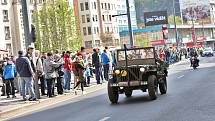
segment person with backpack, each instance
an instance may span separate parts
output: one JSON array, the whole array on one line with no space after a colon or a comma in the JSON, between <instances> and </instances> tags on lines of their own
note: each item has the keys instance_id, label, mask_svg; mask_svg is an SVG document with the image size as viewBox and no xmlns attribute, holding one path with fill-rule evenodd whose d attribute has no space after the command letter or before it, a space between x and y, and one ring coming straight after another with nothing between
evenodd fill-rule
<instances>
[{"instance_id":1,"label":"person with backpack","mask_svg":"<svg viewBox=\"0 0 215 121\"><path fill-rule=\"evenodd\" d=\"M12 95L12 99L13 98L17 97L15 95L15 86L14 79L16 76L16 68L14 64L10 59L9 61L8 59L7 64L3 69L4 70L3 73L3 77L5 81L6 85L6 90L7 98L10 98L10 94Z\"/></svg>"}]
</instances>

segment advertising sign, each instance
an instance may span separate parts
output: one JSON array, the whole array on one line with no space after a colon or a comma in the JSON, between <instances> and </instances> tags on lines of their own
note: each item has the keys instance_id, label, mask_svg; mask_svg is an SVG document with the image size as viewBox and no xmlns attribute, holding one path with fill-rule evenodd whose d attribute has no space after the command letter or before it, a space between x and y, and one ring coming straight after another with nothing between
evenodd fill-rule
<instances>
[{"instance_id":1,"label":"advertising sign","mask_svg":"<svg viewBox=\"0 0 215 121\"><path fill-rule=\"evenodd\" d=\"M180 0L180 6L182 14L183 22L185 24L192 24L192 20L194 23L201 24L211 24L210 9L210 0Z\"/></svg>"},{"instance_id":2,"label":"advertising sign","mask_svg":"<svg viewBox=\"0 0 215 121\"><path fill-rule=\"evenodd\" d=\"M167 11L157 11L155 12L145 12L144 15L145 26L152 26L157 25L168 24L168 20Z\"/></svg>"}]
</instances>

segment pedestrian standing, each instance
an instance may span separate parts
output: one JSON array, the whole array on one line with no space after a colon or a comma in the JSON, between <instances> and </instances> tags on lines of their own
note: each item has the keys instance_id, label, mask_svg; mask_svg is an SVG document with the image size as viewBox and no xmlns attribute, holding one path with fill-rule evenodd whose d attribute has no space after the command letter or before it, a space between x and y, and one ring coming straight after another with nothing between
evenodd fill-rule
<instances>
[{"instance_id":1,"label":"pedestrian standing","mask_svg":"<svg viewBox=\"0 0 215 121\"><path fill-rule=\"evenodd\" d=\"M81 86L82 94L85 94L84 87L84 80L85 82L84 72L85 68L84 67L81 63L81 58L80 57L76 57L76 61L74 63L76 64L74 64L76 69L78 72L79 81L77 83L74 88L75 90L80 84ZM75 92L76 94L76 91Z\"/></svg>"},{"instance_id":2,"label":"pedestrian standing","mask_svg":"<svg viewBox=\"0 0 215 121\"><path fill-rule=\"evenodd\" d=\"M91 72L90 67L91 64L89 63L86 67L85 76L86 74L87 83L87 87L91 86L90 85Z\"/></svg>"},{"instance_id":3,"label":"pedestrian standing","mask_svg":"<svg viewBox=\"0 0 215 121\"><path fill-rule=\"evenodd\" d=\"M57 91L59 95L62 95L64 90L63 91L64 80L63 75L64 77L63 65L61 66L56 69L57 73ZM61 56L61 54L60 56L57 52L54 57L54 59L56 63L60 63L63 64L63 58Z\"/></svg>"},{"instance_id":4,"label":"pedestrian standing","mask_svg":"<svg viewBox=\"0 0 215 121\"><path fill-rule=\"evenodd\" d=\"M108 76L109 72L109 66L110 60L108 54L106 50L105 49L101 56L102 63L104 70L104 77L107 82L109 79L109 74Z\"/></svg>"},{"instance_id":5,"label":"pedestrian standing","mask_svg":"<svg viewBox=\"0 0 215 121\"><path fill-rule=\"evenodd\" d=\"M63 64L57 63L54 62L53 54L50 51L48 54L47 52L47 56L46 60L45 60L43 65L44 67L45 78L47 82L47 96L50 98L54 96L55 81L57 77L57 74L56 69L60 67Z\"/></svg>"},{"instance_id":6,"label":"pedestrian standing","mask_svg":"<svg viewBox=\"0 0 215 121\"><path fill-rule=\"evenodd\" d=\"M100 61L99 55L96 49L93 49L94 54L93 52L92 57L92 63L95 68L95 73L97 84L100 84L100 64L101 66Z\"/></svg>"},{"instance_id":7,"label":"pedestrian standing","mask_svg":"<svg viewBox=\"0 0 215 121\"><path fill-rule=\"evenodd\" d=\"M67 51L64 56L64 73L65 85L64 86L65 92L69 92L71 87L70 88L71 84L71 75L72 67L72 63L70 55L70 53L71 52Z\"/></svg>"},{"instance_id":8,"label":"pedestrian standing","mask_svg":"<svg viewBox=\"0 0 215 121\"><path fill-rule=\"evenodd\" d=\"M43 73L41 77L40 78L40 85L41 91L41 95L47 95L45 92L47 86L45 85L47 85L46 82L44 72L43 70ZM41 58L42 64L42 66L46 58L47 54L48 53L42 52L41 55L40 60ZM43 69L44 71L44 66Z\"/></svg>"},{"instance_id":9,"label":"pedestrian standing","mask_svg":"<svg viewBox=\"0 0 215 121\"><path fill-rule=\"evenodd\" d=\"M6 85L6 90L7 98L10 98L9 94L10 95L11 93L12 97L13 98L17 97L15 95L15 86L14 79L16 76L16 69L14 64L10 59L9 61L8 59L7 64L3 69L4 70L3 73L3 77L5 81Z\"/></svg>"},{"instance_id":10,"label":"pedestrian standing","mask_svg":"<svg viewBox=\"0 0 215 121\"><path fill-rule=\"evenodd\" d=\"M37 50L35 52L35 58L36 62L35 67L36 71L34 83L35 91L35 93L38 100L40 98L40 94L38 81L40 81L41 85L41 87L44 86L44 80L43 76L44 74L43 69L43 65L42 60L40 56L40 52L41 51ZM41 88L41 94L44 95L45 95L45 90Z\"/></svg>"},{"instance_id":11,"label":"pedestrian standing","mask_svg":"<svg viewBox=\"0 0 215 121\"><path fill-rule=\"evenodd\" d=\"M25 101L27 100L26 95L26 84L30 91L30 94L29 101L33 101L37 100L35 96L33 85L33 82L34 72L31 66L31 62L30 61L27 57L23 56L23 51L19 51L18 53L19 57L16 60L16 67L17 71L20 76L21 80L21 89L24 102Z\"/></svg>"}]
</instances>

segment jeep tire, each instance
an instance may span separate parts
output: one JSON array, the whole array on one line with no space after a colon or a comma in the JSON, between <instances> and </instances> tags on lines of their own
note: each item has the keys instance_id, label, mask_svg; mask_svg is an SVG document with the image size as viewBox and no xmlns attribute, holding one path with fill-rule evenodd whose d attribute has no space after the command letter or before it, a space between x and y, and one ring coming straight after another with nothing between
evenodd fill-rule
<instances>
[{"instance_id":1,"label":"jeep tire","mask_svg":"<svg viewBox=\"0 0 215 121\"><path fill-rule=\"evenodd\" d=\"M151 100L155 100L157 97L157 89L156 76L152 75L151 74L148 78L148 93Z\"/></svg>"},{"instance_id":2,"label":"jeep tire","mask_svg":"<svg viewBox=\"0 0 215 121\"><path fill-rule=\"evenodd\" d=\"M161 94L166 94L167 90L167 81L165 76L160 84L159 82L159 89Z\"/></svg>"},{"instance_id":3,"label":"jeep tire","mask_svg":"<svg viewBox=\"0 0 215 121\"><path fill-rule=\"evenodd\" d=\"M118 87L113 87L111 86L112 82L111 79L108 83L108 96L111 103L114 104L118 103L119 94L118 91Z\"/></svg>"}]
</instances>

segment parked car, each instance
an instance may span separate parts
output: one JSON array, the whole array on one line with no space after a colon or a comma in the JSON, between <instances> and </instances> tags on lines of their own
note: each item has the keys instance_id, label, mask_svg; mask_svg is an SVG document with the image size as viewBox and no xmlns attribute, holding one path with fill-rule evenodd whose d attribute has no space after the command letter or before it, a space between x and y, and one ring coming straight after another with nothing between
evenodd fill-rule
<instances>
[{"instance_id":1,"label":"parked car","mask_svg":"<svg viewBox=\"0 0 215 121\"><path fill-rule=\"evenodd\" d=\"M203 51L202 57L203 55L203 57L208 56L214 56L213 49L211 48L205 48Z\"/></svg>"}]
</instances>

